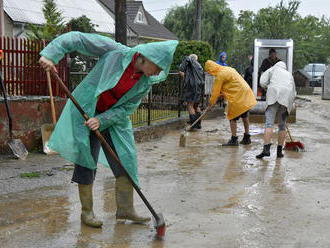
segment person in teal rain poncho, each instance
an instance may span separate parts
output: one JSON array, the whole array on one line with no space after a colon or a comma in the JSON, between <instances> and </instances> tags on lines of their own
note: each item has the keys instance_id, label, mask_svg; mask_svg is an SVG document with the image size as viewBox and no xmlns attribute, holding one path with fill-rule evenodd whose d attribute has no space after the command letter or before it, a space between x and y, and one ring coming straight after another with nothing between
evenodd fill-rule
<instances>
[{"instance_id":1,"label":"person in teal rain poncho","mask_svg":"<svg viewBox=\"0 0 330 248\"><path fill-rule=\"evenodd\" d=\"M81 220L87 225L95 227L101 227L103 223L95 217L93 210L93 200L92 191L98 162L110 167L116 178L116 199L117 207L116 218L131 220L137 222L146 222L151 218L140 217L135 211L133 205L133 187L112 159L104 153L99 142L91 130L99 129L118 156L127 171L134 181L139 185L138 177L136 152L132 126L129 116L134 112L153 85L165 80L168 74L175 50L178 42L174 41L155 42L136 46L131 48L116 42L109 38L101 35L76 32L69 32L58 37L40 52L40 63L45 70L56 70L54 65L62 59L66 53L77 52L86 55L99 57L99 61L92 70L78 86L74 91L73 95L88 115L92 117L86 122L69 99L49 141L49 147L53 150L58 152L61 156L75 164L72 182L78 182L79 194L82 207Z\"/></svg>"}]
</instances>

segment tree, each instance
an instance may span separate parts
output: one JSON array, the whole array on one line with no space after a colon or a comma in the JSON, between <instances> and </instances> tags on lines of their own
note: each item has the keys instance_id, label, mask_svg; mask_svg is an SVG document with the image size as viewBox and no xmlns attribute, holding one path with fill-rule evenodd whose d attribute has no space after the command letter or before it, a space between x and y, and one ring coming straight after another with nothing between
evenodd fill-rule
<instances>
[{"instance_id":1,"label":"tree","mask_svg":"<svg viewBox=\"0 0 330 248\"><path fill-rule=\"evenodd\" d=\"M67 24L68 29L72 31L78 31L86 33L91 33L96 32L95 28L93 28L97 26L96 25L92 23L90 19L87 16L83 15L77 18L72 18Z\"/></svg>"},{"instance_id":2,"label":"tree","mask_svg":"<svg viewBox=\"0 0 330 248\"><path fill-rule=\"evenodd\" d=\"M297 13L301 2L297 0L290 0L286 6L283 0L280 3L273 7L261 9L255 14L250 11L241 11L238 19L233 46L232 53L234 64L241 69L248 63L247 56L253 53L254 38L267 39L293 39L294 43L294 69L302 68L306 63L315 62L326 63L330 56L330 32L329 34L330 24L328 19L311 16L302 17Z\"/></svg>"},{"instance_id":3,"label":"tree","mask_svg":"<svg viewBox=\"0 0 330 248\"><path fill-rule=\"evenodd\" d=\"M40 27L39 25L30 24L29 27L31 33L28 34L29 38L34 39L52 40L64 31L64 23L62 13L59 9L58 11L55 1L56 0L43 0L43 6L42 10L46 21L46 24Z\"/></svg>"},{"instance_id":4,"label":"tree","mask_svg":"<svg viewBox=\"0 0 330 248\"><path fill-rule=\"evenodd\" d=\"M220 51L230 49L233 40L235 19L234 18L233 13L225 0L203 0L202 22L201 27L201 40L210 43L216 53ZM181 7L174 7L168 12L164 20L164 26L176 34L179 39L184 40L191 40L192 38L194 27L194 18L195 8L194 1L192 1Z\"/></svg>"}]
</instances>

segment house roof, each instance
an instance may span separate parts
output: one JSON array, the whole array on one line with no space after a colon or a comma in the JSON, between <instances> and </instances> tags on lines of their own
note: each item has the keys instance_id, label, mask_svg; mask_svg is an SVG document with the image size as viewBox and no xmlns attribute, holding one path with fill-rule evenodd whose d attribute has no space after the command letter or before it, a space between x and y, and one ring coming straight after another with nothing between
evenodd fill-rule
<instances>
[{"instance_id":1,"label":"house roof","mask_svg":"<svg viewBox=\"0 0 330 248\"><path fill-rule=\"evenodd\" d=\"M99 3L95 0L55 0L58 9L63 12L64 21L67 22L72 18L76 18L85 15L90 19L91 19L92 23L98 25L94 28L97 32L114 33L115 31L115 24L114 20ZM43 15L42 8L43 5L42 0L4 0L4 10L13 22L37 24L41 25L46 23Z\"/></svg>"},{"instance_id":2,"label":"house roof","mask_svg":"<svg viewBox=\"0 0 330 248\"><path fill-rule=\"evenodd\" d=\"M157 39L162 39L166 40L173 39L177 40L178 38L170 31L155 19L149 12L145 10L142 1L127 1L127 24L131 30L139 36L146 38ZM115 13L115 0L98 0L113 13ZM134 22L135 19L140 8L142 9L147 20L147 24L139 23Z\"/></svg>"}]
</instances>

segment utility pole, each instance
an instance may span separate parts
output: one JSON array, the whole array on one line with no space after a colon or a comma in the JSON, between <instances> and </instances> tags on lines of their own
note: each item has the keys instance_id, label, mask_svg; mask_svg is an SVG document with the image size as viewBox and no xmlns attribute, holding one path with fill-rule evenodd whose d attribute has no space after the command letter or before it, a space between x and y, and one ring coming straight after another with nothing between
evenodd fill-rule
<instances>
[{"instance_id":1,"label":"utility pole","mask_svg":"<svg viewBox=\"0 0 330 248\"><path fill-rule=\"evenodd\" d=\"M0 0L0 37L5 35L4 24L4 11L3 4L3 0Z\"/></svg>"},{"instance_id":2,"label":"utility pole","mask_svg":"<svg viewBox=\"0 0 330 248\"><path fill-rule=\"evenodd\" d=\"M194 31L194 35L193 39L196 40L201 40L201 29L202 5L202 0L195 0L195 14Z\"/></svg>"},{"instance_id":3,"label":"utility pole","mask_svg":"<svg viewBox=\"0 0 330 248\"><path fill-rule=\"evenodd\" d=\"M115 0L115 40L125 45L127 45L127 25L126 6L126 0Z\"/></svg>"}]
</instances>

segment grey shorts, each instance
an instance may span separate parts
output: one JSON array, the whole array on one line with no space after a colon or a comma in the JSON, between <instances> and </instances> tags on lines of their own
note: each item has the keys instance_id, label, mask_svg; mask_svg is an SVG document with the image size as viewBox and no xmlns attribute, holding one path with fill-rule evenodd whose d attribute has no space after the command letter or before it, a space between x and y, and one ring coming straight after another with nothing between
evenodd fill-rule
<instances>
[{"instance_id":1,"label":"grey shorts","mask_svg":"<svg viewBox=\"0 0 330 248\"><path fill-rule=\"evenodd\" d=\"M265 119L266 119L265 123L265 127L268 128L272 128L274 124L276 116L277 116L278 124L279 131L284 131L285 129L288 116L287 108L285 106L281 105L277 102L276 103L268 106L265 113Z\"/></svg>"},{"instance_id":2,"label":"grey shorts","mask_svg":"<svg viewBox=\"0 0 330 248\"><path fill-rule=\"evenodd\" d=\"M85 167L80 165L75 164L75 167L72 178L72 182L75 182L79 184L91 184L94 182L96 174L96 169L94 170ZM91 151L94 161L97 163L98 158L101 145L98 139L92 130L90 133L90 143ZM117 162L106 152L105 151L105 155L112 171L114 175L116 178L120 176L124 175ZM111 136L108 130L106 130L102 132L102 134L111 147L113 151L117 154L111 138Z\"/></svg>"}]
</instances>

